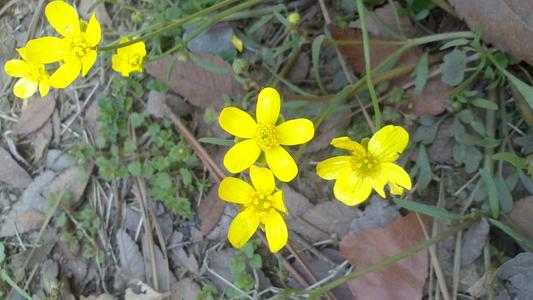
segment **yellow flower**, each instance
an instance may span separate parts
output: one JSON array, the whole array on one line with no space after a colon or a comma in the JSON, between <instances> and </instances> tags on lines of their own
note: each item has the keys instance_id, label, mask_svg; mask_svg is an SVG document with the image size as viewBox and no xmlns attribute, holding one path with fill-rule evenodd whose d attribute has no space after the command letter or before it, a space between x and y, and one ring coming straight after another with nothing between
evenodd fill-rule
<instances>
[{"instance_id":1,"label":"yellow flower","mask_svg":"<svg viewBox=\"0 0 533 300\"><path fill-rule=\"evenodd\" d=\"M239 52L243 52L244 48L243 41L236 36L234 34L231 38L231 42L233 45L238 51Z\"/></svg>"},{"instance_id":2,"label":"yellow flower","mask_svg":"<svg viewBox=\"0 0 533 300\"><path fill-rule=\"evenodd\" d=\"M43 64L38 64L32 63L19 59L14 59L7 61L4 67L5 72L10 76L20 78L13 87L13 92L18 98L26 99L32 96L38 89L42 97L46 96L49 91L49 76Z\"/></svg>"},{"instance_id":3,"label":"yellow flower","mask_svg":"<svg viewBox=\"0 0 533 300\"><path fill-rule=\"evenodd\" d=\"M299 170L291 155L282 145L286 146L304 144L314 137L314 125L310 120L302 118L290 120L276 125L280 112L280 95L275 89L267 87L259 93L256 109L256 121L244 110L233 107L224 108L219 117L219 124L224 130L237 137L244 139L233 146L226 154L224 158L224 165L232 173L242 172L256 162L262 152L264 152L267 164L277 178L281 181L288 182L295 178Z\"/></svg>"},{"instance_id":4,"label":"yellow flower","mask_svg":"<svg viewBox=\"0 0 533 300\"><path fill-rule=\"evenodd\" d=\"M288 22L293 25L298 25L300 21L300 16L298 12L292 12L294 13L290 13L287 18Z\"/></svg>"},{"instance_id":5,"label":"yellow flower","mask_svg":"<svg viewBox=\"0 0 533 300\"><path fill-rule=\"evenodd\" d=\"M135 72L143 72L143 62L144 58L147 54L144 42L140 41L131 45L117 49L117 53L113 55L112 60L112 67L115 72L121 73L123 77L128 77L130 73ZM126 37L120 38L120 43L124 43L130 41L130 39ZM133 38L134 41L137 38Z\"/></svg>"},{"instance_id":6,"label":"yellow flower","mask_svg":"<svg viewBox=\"0 0 533 300\"><path fill-rule=\"evenodd\" d=\"M271 253L276 253L286 245L288 238L288 232L287 227L282 215L287 213L283 198L283 191L276 189L274 176L270 170L252 165L250 168L250 176L253 186L242 180L237 178L231 177L224 178L219 186L218 193L220 199L240 205L241 211L234 219L229 227L228 238L231 244L236 248L240 248L248 241L258 228L260 224L264 224L264 229Z\"/></svg>"},{"instance_id":7,"label":"yellow flower","mask_svg":"<svg viewBox=\"0 0 533 300\"><path fill-rule=\"evenodd\" d=\"M62 62L61 66L50 76L50 85L57 88L64 88L71 84L78 76L81 72L82 76L85 76L96 61L97 53L97 46L101 39L101 27L94 13L87 24L79 19L77 11L70 5L63 1L53 1L46 5L45 13L48 20L51 25L62 37L44 37L30 40L25 47L18 50L24 53L28 60L33 62L45 64L57 62Z\"/></svg>"},{"instance_id":8,"label":"yellow flower","mask_svg":"<svg viewBox=\"0 0 533 300\"><path fill-rule=\"evenodd\" d=\"M411 189L411 179L404 169L394 163L408 144L409 136L406 130L398 126L389 125L382 128L369 139L363 140L363 145L351 140L347 137L340 137L332 140L331 145L337 148L349 150L352 155L332 157L321 162L317 165L317 174L322 178L328 180L336 180L334 187L334 194L337 199L347 205L353 206L367 200L373 188L381 197L386 198L384 187L388 182L391 194L401 195L404 189Z\"/></svg>"}]
</instances>

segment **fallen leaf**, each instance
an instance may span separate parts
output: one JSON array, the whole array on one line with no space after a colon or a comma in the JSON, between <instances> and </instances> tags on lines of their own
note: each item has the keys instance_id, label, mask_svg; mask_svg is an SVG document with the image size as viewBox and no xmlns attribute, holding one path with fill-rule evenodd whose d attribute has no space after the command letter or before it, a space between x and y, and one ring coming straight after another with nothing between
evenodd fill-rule
<instances>
[{"instance_id":1,"label":"fallen leaf","mask_svg":"<svg viewBox=\"0 0 533 300\"><path fill-rule=\"evenodd\" d=\"M466 266L470 264L481 255L483 249L485 245L489 232L489 224L486 219L482 219L481 221L477 223L472 225L464 234L462 238L461 249L461 266Z\"/></svg>"},{"instance_id":2,"label":"fallen leaf","mask_svg":"<svg viewBox=\"0 0 533 300\"><path fill-rule=\"evenodd\" d=\"M112 23L112 21L105 7L104 3L96 0L81 0L78 8L81 15L84 19L89 20L92 14L95 13L97 18L100 23L110 27ZM94 6L95 2L99 2L95 8ZM88 10L92 8L92 10Z\"/></svg>"},{"instance_id":3,"label":"fallen leaf","mask_svg":"<svg viewBox=\"0 0 533 300\"><path fill-rule=\"evenodd\" d=\"M427 153L429 157L430 161L438 164L442 164L453 165L453 148L455 141L449 130L453 122L453 118L448 118L441 123L438 127L436 135L433 141L427 149Z\"/></svg>"},{"instance_id":4,"label":"fallen leaf","mask_svg":"<svg viewBox=\"0 0 533 300\"><path fill-rule=\"evenodd\" d=\"M533 253L525 252L517 255L500 266L496 272L496 277L502 280L506 280L508 282L507 286L512 294L516 296L512 299L521 300L531 299L531 295L533 295L533 285L531 284L533 281Z\"/></svg>"},{"instance_id":5,"label":"fallen leaf","mask_svg":"<svg viewBox=\"0 0 533 300\"><path fill-rule=\"evenodd\" d=\"M218 198L218 185L214 185L211 189L207 195L200 204L198 208L198 217L200 221L200 230L203 235L207 235L218 223L223 215L226 204Z\"/></svg>"},{"instance_id":6,"label":"fallen leaf","mask_svg":"<svg viewBox=\"0 0 533 300\"><path fill-rule=\"evenodd\" d=\"M11 156L10 153L3 148L0 148L0 181L17 188L24 188L28 186L32 181L31 176L21 167L18 164Z\"/></svg>"},{"instance_id":7,"label":"fallen leaf","mask_svg":"<svg viewBox=\"0 0 533 300\"><path fill-rule=\"evenodd\" d=\"M140 251L138 246L131 238L124 229L119 229L116 234L117 244L119 252L120 271L121 275L125 277L125 281L129 281L131 279L144 280L146 276L144 263L144 259Z\"/></svg>"},{"instance_id":8,"label":"fallen leaf","mask_svg":"<svg viewBox=\"0 0 533 300\"><path fill-rule=\"evenodd\" d=\"M416 215L412 213L395 221L385 228L378 228L344 236L340 244L340 253L359 269L361 269L380 262L387 258L397 254L418 243L425 239ZM359 300L418 299L422 299L425 280L428 275L428 253L426 249L399 261L387 268L370 273L363 277L350 281L348 285L354 296ZM429 218L424 218L425 223L429 225Z\"/></svg>"},{"instance_id":9,"label":"fallen leaf","mask_svg":"<svg viewBox=\"0 0 533 300\"><path fill-rule=\"evenodd\" d=\"M151 283L153 282L154 274L154 268L151 266L155 266L155 272L157 272L158 286L158 290L162 292L170 292L170 287L174 285L177 281L174 275L170 272L168 258L163 256L163 254L160 249L157 245L153 244L155 255L155 262L151 260L151 257L148 243L151 242L147 240L145 235L142 244L142 249L144 257L144 262L146 274L146 280Z\"/></svg>"},{"instance_id":10,"label":"fallen leaf","mask_svg":"<svg viewBox=\"0 0 533 300\"><path fill-rule=\"evenodd\" d=\"M27 232L33 230L39 229L42 225L45 220L45 216L43 212L33 209L29 209L29 210L18 216L16 220L17 228L19 232Z\"/></svg>"},{"instance_id":11,"label":"fallen leaf","mask_svg":"<svg viewBox=\"0 0 533 300\"><path fill-rule=\"evenodd\" d=\"M383 199L376 195L374 195L370 198L369 203L361 214L353 219L350 226L350 232L355 234L356 233L364 231L371 229L380 228L384 228L393 222L401 217L398 209L395 205L391 205L391 202Z\"/></svg>"},{"instance_id":12,"label":"fallen leaf","mask_svg":"<svg viewBox=\"0 0 533 300\"><path fill-rule=\"evenodd\" d=\"M172 300L194 300L198 299L198 295L200 294L201 290L198 284L193 281L189 278L184 278L175 285L172 290L172 294L170 298Z\"/></svg>"},{"instance_id":13,"label":"fallen leaf","mask_svg":"<svg viewBox=\"0 0 533 300\"><path fill-rule=\"evenodd\" d=\"M101 126L102 128L102 124L99 122L97 120L99 113L99 108L98 101L93 101L89 106L86 111L84 116L84 120L86 124L86 125L92 134L95 139L99 137L100 131Z\"/></svg>"},{"instance_id":14,"label":"fallen leaf","mask_svg":"<svg viewBox=\"0 0 533 300\"><path fill-rule=\"evenodd\" d=\"M310 64L310 60L309 55L303 53L297 57L299 58L291 69L288 75L289 80L292 82L300 82L306 79L309 71Z\"/></svg>"},{"instance_id":15,"label":"fallen leaf","mask_svg":"<svg viewBox=\"0 0 533 300\"><path fill-rule=\"evenodd\" d=\"M501 0L485 0L481 5L476 1L450 0L449 2L454 6L456 11L460 17L464 19L473 32L480 24L482 28L482 38L502 50L510 53L517 58L533 64L533 20L530 15L533 15L533 3L529 1Z\"/></svg>"},{"instance_id":16,"label":"fallen leaf","mask_svg":"<svg viewBox=\"0 0 533 300\"><path fill-rule=\"evenodd\" d=\"M55 193L58 195L68 190L71 194L70 201L70 205L74 206L81 198L89 181L89 176L83 178L83 173L87 174L91 174L94 164L90 164L90 165L86 167L76 166L70 168L64 171L58 176L54 180L50 185L49 189L49 193Z\"/></svg>"},{"instance_id":17,"label":"fallen leaf","mask_svg":"<svg viewBox=\"0 0 533 300\"><path fill-rule=\"evenodd\" d=\"M210 27L208 30L204 30L190 41L187 46L191 52L204 54L209 53L217 55L222 52L232 50L234 47L231 41L231 37L235 34L231 23L225 22L220 22ZM189 25L185 27L185 31L183 37L184 40L188 38L195 30L197 30L199 25Z\"/></svg>"},{"instance_id":18,"label":"fallen leaf","mask_svg":"<svg viewBox=\"0 0 533 300\"><path fill-rule=\"evenodd\" d=\"M33 161L36 162L40 161L43 157L46 150L51 141L53 133L52 124L51 120L48 120L41 128L31 134L31 138L33 151Z\"/></svg>"},{"instance_id":19,"label":"fallen leaf","mask_svg":"<svg viewBox=\"0 0 533 300\"><path fill-rule=\"evenodd\" d=\"M176 115L181 116L187 115L191 113L193 109L191 105L187 103L180 97L159 92L155 91L150 91L148 95L147 109L150 114L157 118L163 117L166 115L165 111L167 107L171 109Z\"/></svg>"},{"instance_id":20,"label":"fallen leaf","mask_svg":"<svg viewBox=\"0 0 533 300\"><path fill-rule=\"evenodd\" d=\"M438 78L430 78L420 94L416 94L413 88L407 90L406 95L411 97L413 103L410 109L403 108L402 110L408 112L410 111L417 116L426 115L438 115L444 112L446 108L447 99L445 97L453 88L444 83Z\"/></svg>"},{"instance_id":21,"label":"fallen leaf","mask_svg":"<svg viewBox=\"0 0 533 300\"><path fill-rule=\"evenodd\" d=\"M147 72L166 84L176 93L182 96L193 105L205 108L210 107L221 108L224 103L223 95L227 95L233 98L237 98L244 93L243 88L236 79L232 69L230 65L219 57L215 55L207 54L195 54L198 59L218 68L225 73L214 73L209 71L204 67L192 61L180 62L176 56L169 56L151 63L146 66ZM169 69L171 69L170 77L168 77Z\"/></svg>"},{"instance_id":22,"label":"fallen leaf","mask_svg":"<svg viewBox=\"0 0 533 300\"><path fill-rule=\"evenodd\" d=\"M509 219L517 229L531 239L533 239L533 196L529 196L515 202L513 207L511 211L508 215Z\"/></svg>"},{"instance_id":23,"label":"fallen leaf","mask_svg":"<svg viewBox=\"0 0 533 300\"><path fill-rule=\"evenodd\" d=\"M80 296L80 300L115 300L116 298L109 294L105 293L98 296L94 295L91 295L87 297L85 297L82 295Z\"/></svg>"},{"instance_id":24,"label":"fallen leaf","mask_svg":"<svg viewBox=\"0 0 533 300\"><path fill-rule=\"evenodd\" d=\"M52 95L55 93L50 93L42 99L36 96L31 98L29 101L29 105L23 109L20 117L13 129L13 133L20 135L26 135L35 131L39 129L49 120L53 113L55 109L56 102L54 97Z\"/></svg>"},{"instance_id":25,"label":"fallen leaf","mask_svg":"<svg viewBox=\"0 0 533 300\"><path fill-rule=\"evenodd\" d=\"M346 128L352 121L352 117L350 117L352 112L348 109L344 109L338 113L333 115L329 118L316 130L314 138L309 142L305 148L304 153L309 153L318 151L326 148L330 146L332 139L338 136L337 130L342 128Z\"/></svg>"},{"instance_id":26,"label":"fallen leaf","mask_svg":"<svg viewBox=\"0 0 533 300\"><path fill-rule=\"evenodd\" d=\"M135 283L134 287L135 291L131 288L126 289L125 294L125 300L159 300L163 299L168 296L168 292L163 294L157 292L149 286L141 281Z\"/></svg>"},{"instance_id":27,"label":"fallen leaf","mask_svg":"<svg viewBox=\"0 0 533 300\"><path fill-rule=\"evenodd\" d=\"M170 244L173 245L169 252L170 255L175 264L180 266L184 268L190 272L197 275L199 274L199 268L198 263L196 259L193 254L188 254L182 246L175 246L184 241L183 240L183 234L177 231L175 231L172 235L169 241Z\"/></svg>"}]
</instances>

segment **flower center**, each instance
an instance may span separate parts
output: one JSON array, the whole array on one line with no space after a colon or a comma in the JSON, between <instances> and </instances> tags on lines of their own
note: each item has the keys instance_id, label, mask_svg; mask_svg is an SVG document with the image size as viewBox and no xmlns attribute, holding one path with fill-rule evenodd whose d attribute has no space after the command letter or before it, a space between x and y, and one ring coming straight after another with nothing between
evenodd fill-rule
<instances>
[{"instance_id":1,"label":"flower center","mask_svg":"<svg viewBox=\"0 0 533 300\"><path fill-rule=\"evenodd\" d=\"M262 194L258 192L255 192L252 196L251 206L263 217L267 214L272 205L273 198L272 195Z\"/></svg>"},{"instance_id":2,"label":"flower center","mask_svg":"<svg viewBox=\"0 0 533 300\"><path fill-rule=\"evenodd\" d=\"M129 57L128 62L130 65L135 67L139 66L141 62L141 58L140 55L136 54L134 54Z\"/></svg>"},{"instance_id":3,"label":"flower center","mask_svg":"<svg viewBox=\"0 0 533 300\"><path fill-rule=\"evenodd\" d=\"M47 76L46 69L45 71L44 65L34 65L26 71L24 75L24 77L34 82L38 82L46 78Z\"/></svg>"},{"instance_id":4,"label":"flower center","mask_svg":"<svg viewBox=\"0 0 533 300\"><path fill-rule=\"evenodd\" d=\"M277 136L277 131L275 126L271 125L259 124L256 131L255 139L259 146L264 150L278 145L279 144Z\"/></svg>"},{"instance_id":5,"label":"flower center","mask_svg":"<svg viewBox=\"0 0 533 300\"><path fill-rule=\"evenodd\" d=\"M65 44L67 52L67 58L64 60L77 60L79 61L85 58L85 56L90 52L91 48L87 42L85 37L83 33L73 34L69 36L65 37Z\"/></svg>"},{"instance_id":6,"label":"flower center","mask_svg":"<svg viewBox=\"0 0 533 300\"><path fill-rule=\"evenodd\" d=\"M356 155L355 153L352 162L352 166L353 170L358 172L359 174L364 175L370 175L378 171L377 169L378 167L378 163L376 159L369 154L362 155L358 153Z\"/></svg>"}]
</instances>

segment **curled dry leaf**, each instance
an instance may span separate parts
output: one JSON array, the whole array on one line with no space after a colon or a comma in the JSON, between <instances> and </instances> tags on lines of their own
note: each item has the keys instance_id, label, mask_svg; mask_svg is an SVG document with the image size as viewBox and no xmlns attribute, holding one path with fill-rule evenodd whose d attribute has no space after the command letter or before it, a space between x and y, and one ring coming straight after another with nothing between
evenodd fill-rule
<instances>
[{"instance_id":1,"label":"curled dry leaf","mask_svg":"<svg viewBox=\"0 0 533 300\"><path fill-rule=\"evenodd\" d=\"M218 56L209 54L195 54L195 60L199 60L216 68L216 73L207 70L205 66L201 66L193 61L179 61L176 55L166 57L151 63L146 66L147 72L166 84L176 93L182 96L193 105L205 108L210 107L221 108L224 103L223 95L227 95L233 98L237 98L244 93L243 88L236 79L231 66Z\"/></svg>"},{"instance_id":2,"label":"curled dry leaf","mask_svg":"<svg viewBox=\"0 0 533 300\"><path fill-rule=\"evenodd\" d=\"M528 237L533 240L533 196L529 196L515 202L512 210L508 215L509 219L517 229Z\"/></svg>"},{"instance_id":3,"label":"curled dry leaf","mask_svg":"<svg viewBox=\"0 0 533 300\"><path fill-rule=\"evenodd\" d=\"M533 285L531 284L533 281L533 253L527 252L519 254L513 258L501 265L496 272L496 275L499 279L507 281L508 285L507 286L512 294L516 296L512 299L521 300L531 299L531 295L533 295Z\"/></svg>"},{"instance_id":4,"label":"curled dry leaf","mask_svg":"<svg viewBox=\"0 0 533 300\"><path fill-rule=\"evenodd\" d=\"M417 218L416 214L410 214L395 221L384 228L378 228L344 236L340 244L341 254L359 269L361 269L380 262L387 258L395 255L424 240L424 235ZM428 272L428 253L426 249L399 261L387 268L370 273L363 277L350 281L348 285L354 296L359 300L369 300L422 299L423 289ZM425 224L429 228L429 218L422 217Z\"/></svg>"},{"instance_id":5,"label":"curled dry leaf","mask_svg":"<svg viewBox=\"0 0 533 300\"><path fill-rule=\"evenodd\" d=\"M137 244L130 237L125 230L119 229L116 234L118 250L119 250L120 274L125 277L126 281L128 281L132 279L143 280L146 276L143 256L142 255Z\"/></svg>"},{"instance_id":6,"label":"curled dry leaf","mask_svg":"<svg viewBox=\"0 0 533 300\"><path fill-rule=\"evenodd\" d=\"M219 199L218 194L218 185L214 185L211 189L207 195L200 204L198 211L198 215L200 222L200 230L203 235L207 235L217 225L221 218L224 213L224 210L226 206L224 202Z\"/></svg>"},{"instance_id":7,"label":"curled dry leaf","mask_svg":"<svg viewBox=\"0 0 533 300\"><path fill-rule=\"evenodd\" d=\"M533 2L529 1L501 0L486 0L481 3L477 1L452 0L448 1L453 5L460 17L464 19L473 32L480 23L482 27L482 33L483 39L502 50L510 53L519 59L524 60L530 64L533 64L533 20L531 17L533 14Z\"/></svg>"},{"instance_id":8,"label":"curled dry leaf","mask_svg":"<svg viewBox=\"0 0 533 300\"><path fill-rule=\"evenodd\" d=\"M17 162L13 159L8 151L0 147L0 181L17 188L24 188L28 186L32 181L31 177L23 168L19 166Z\"/></svg>"},{"instance_id":9,"label":"curled dry leaf","mask_svg":"<svg viewBox=\"0 0 533 300\"><path fill-rule=\"evenodd\" d=\"M169 293L159 293L146 284L140 281L139 281L132 287L126 289L124 299L127 300L161 300L167 298Z\"/></svg>"},{"instance_id":10,"label":"curled dry leaf","mask_svg":"<svg viewBox=\"0 0 533 300\"><path fill-rule=\"evenodd\" d=\"M56 102L54 96L53 98L54 93L51 93L43 98L37 96L33 97L29 100L29 105L23 109L20 117L13 129L14 133L20 135L26 135L35 131L39 129L49 120L53 113L55 109Z\"/></svg>"}]
</instances>

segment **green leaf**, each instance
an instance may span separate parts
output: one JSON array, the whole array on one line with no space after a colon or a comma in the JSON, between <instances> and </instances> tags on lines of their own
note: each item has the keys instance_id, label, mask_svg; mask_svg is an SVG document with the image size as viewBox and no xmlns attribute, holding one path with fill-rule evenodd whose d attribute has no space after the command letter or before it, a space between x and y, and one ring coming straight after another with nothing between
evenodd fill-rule
<instances>
[{"instance_id":1,"label":"green leaf","mask_svg":"<svg viewBox=\"0 0 533 300\"><path fill-rule=\"evenodd\" d=\"M488 194L489 208L490 206L491 216L494 218L498 218L500 209L498 197L498 192L497 192L494 180L490 173L487 169L481 169L480 174L485 184Z\"/></svg>"},{"instance_id":2,"label":"green leaf","mask_svg":"<svg viewBox=\"0 0 533 300\"><path fill-rule=\"evenodd\" d=\"M462 144L468 145L471 146L479 146L487 148L492 148L496 147L500 144L500 140L486 137L480 137L477 135L470 134L466 133L460 133L462 134L457 134L455 137L456 141Z\"/></svg>"},{"instance_id":3,"label":"green leaf","mask_svg":"<svg viewBox=\"0 0 533 300\"><path fill-rule=\"evenodd\" d=\"M219 74L225 74L229 71L225 68L214 65L209 62L205 61L194 55L190 55L190 57L191 61L202 67L208 71L212 73Z\"/></svg>"},{"instance_id":4,"label":"green leaf","mask_svg":"<svg viewBox=\"0 0 533 300\"><path fill-rule=\"evenodd\" d=\"M528 104L531 110L532 109L533 111L533 87L532 87L519 79L507 71L504 70L504 75L507 75L506 76L522 95Z\"/></svg>"},{"instance_id":5,"label":"green leaf","mask_svg":"<svg viewBox=\"0 0 533 300\"><path fill-rule=\"evenodd\" d=\"M497 160L501 160L509 163L516 167L516 168L525 169L527 168L527 163L525 159L519 157L515 154L510 152L499 152L501 153L497 153L492 156L492 159Z\"/></svg>"},{"instance_id":6,"label":"green leaf","mask_svg":"<svg viewBox=\"0 0 533 300\"><path fill-rule=\"evenodd\" d=\"M498 110L498 106L495 102L488 100L480 98L479 98L471 101L472 105L476 106L477 107L486 109L491 110Z\"/></svg>"},{"instance_id":7,"label":"green leaf","mask_svg":"<svg viewBox=\"0 0 533 300\"><path fill-rule=\"evenodd\" d=\"M420 144L418 148L416 165L419 171L417 179L417 190L424 190L428 186L431 181L432 173L431 168L427 154L426 149L424 145Z\"/></svg>"},{"instance_id":8,"label":"green leaf","mask_svg":"<svg viewBox=\"0 0 533 300\"><path fill-rule=\"evenodd\" d=\"M228 140L219 138L211 137L203 137L198 139L198 141L201 143L218 145L227 146L232 146L234 145L234 141L232 140Z\"/></svg>"},{"instance_id":9,"label":"green leaf","mask_svg":"<svg viewBox=\"0 0 533 300\"><path fill-rule=\"evenodd\" d=\"M461 39L456 39L448 42L439 48L439 50L443 50L454 47L463 46L468 44L471 41L463 38L459 38Z\"/></svg>"},{"instance_id":10,"label":"green leaf","mask_svg":"<svg viewBox=\"0 0 533 300\"><path fill-rule=\"evenodd\" d=\"M468 173L472 173L477 169L482 158L482 153L476 148L472 146L459 143L456 143L453 148L453 157L455 161L465 164L465 171Z\"/></svg>"},{"instance_id":11,"label":"green leaf","mask_svg":"<svg viewBox=\"0 0 533 300\"><path fill-rule=\"evenodd\" d=\"M260 269L262 266L262 259L260 255L256 254L254 254L251 258L249 262L250 266L255 269Z\"/></svg>"},{"instance_id":12,"label":"green leaf","mask_svg":"<svg viewBox=\"0 0 533 300\"><path fill-rule=\"evenodd\" d=\"M523 234L517 231L513 228L495 219L489 217L488 222L497 227L517 241L525 244L531 248L533 248L533 241Z\"/></svg>"},{"instance_id":13,"label":"green leaf","mask_svg":"<svg viewBox=\"0 0 533 300\"><path fill-rule=\"evenodd\" d=\"M519 174L520 181L524 187L525 187L528 192L533 194L533 180L528 176L521 170L517 170Z\"/></svg>"},{"instance_id":14,"label":"green leaf","mask_svg":"<svg viewBox=\"0 0 533 300\"><path fill-rule=\"evenodd\" d=\"M428 54L429 53L425 52L420 59L417 64L415 68L414 73L416 75L415 80L415 94L420 94L425 86L427 82L429 73L428 60Z\"/></svg>"},{"instance_id":15,"label":"green leaf","mask_svg":"<svg viewBox=\"0 0 533 300\"><path fill-rule=\"evenodd\" d=\"M5 247L3 243L4 242L0 242L0 264L4 261L6 256L5 253Z\"/></svg>"},{"instance_id":16,"label":"green leaf","mask_svg":"<svg viewBox=\"0 0 533 300\"><path fill-rule=\"evenodd\" d=\"M131 123L133 128L137 128L141 126L143 123L146 115L144 114L140 114L135 112L131 114Z\"/></svg>"},{"instance_id":17,"label":"green leaf","mask_svg":"<svg viewBox=\"0 0 533 300\"><path fill-rule=\"evenodd\" d=\"M435 139L437 132L439 124L440 123L435 123L429 126L422 126L418 127L413 138L413 141L418 142L420 142L424 144L430 144Z\"/></svg>"},{"instance_id":18,"label":"green leaf","mask_svg":"<svg viewBox=\"0 0 533 300\"><path fill-rule=\"evenodd\" d=\"M506 183L501 174L502 173L498 173L496 176L495 180L496 188L498 192L498 196L501 209L503 213L507 213L511 211L513 207L513 198L509 188Z\"/></svg>"},{"instance_id":19,"label":"green leaf","mask_svg":"<svg viewBox=\"0 0 533 300\"><path fill-rule=\"evenodd\" d=\"M318 35L313 41L312 46L312 59L313 69L314 75L316 79L320 89L325 95L326 91L326 90L321 80L320 73L320 63L319 58L320 60L320 54L321 46L326 36L322 35Z\"/></svg>"},{"instance_id":20,"label":"green leaf","mask_svg":"<svg viewBox=\"0 0 533 300\"><path fill-rule=\"evenodd\" d=\"M393 197L393 202L400 207L408 210L421 213L429 216L451 220L462 220L469 217L469 216L460 215L455 213L450 212L443 209L438 208L435 206L419 203L414 201L406 200L401 200Z\"/></svg>"},{"instance_id":21,"label":"green leaf","mask_svg":"<svg viewBox=\"0 0 533 300\"><path fill-rule=\"evenodd\" d=\"M140 176L142 171L141 163L137 161L133 162L128 165L128 171L134 176Z\"/></svg>"},{"instance_id":22,"label":"green leaf","mask_svg":"<svg viewBox=\"0 0 533 300\"><path fill-rule=\"evenodd\" d=\"M188 187L192 185L193 175L190 170L185 168L181 168L179 171L181 176L181 179L184 185Z\"/></svg>"},{"instance_id":23,"label":"green leaf","mask_svg":"<svg viewBox=\"0 0 533 300\"><path fill-rule=\"evenodd\" d=\"M464 79L464 75L467 62L467 58L466 54L462 51L455 48L453 51L444 56L443 61L441 65L442 81L452 86L455 86L461 83Z\"/></svg>"}]
</instances>

